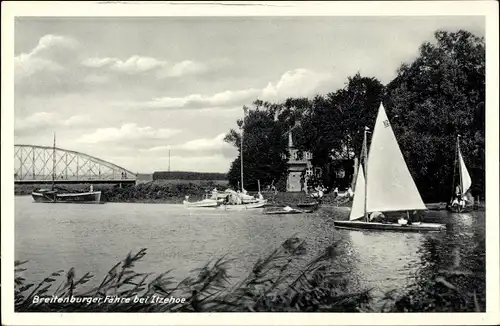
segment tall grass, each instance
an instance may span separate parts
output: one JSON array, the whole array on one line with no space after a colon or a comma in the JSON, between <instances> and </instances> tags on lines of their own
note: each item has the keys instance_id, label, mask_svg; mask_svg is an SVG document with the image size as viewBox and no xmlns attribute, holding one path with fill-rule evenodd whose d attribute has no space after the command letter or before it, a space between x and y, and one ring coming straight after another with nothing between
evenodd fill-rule
<instances>
[{"instance_id":1,"label":"tall grass","mask_svg":"<svg viewBox=\"0 0 500 326\"><path fill-rule=\"evenodd\" d=\"M94 276L88 273L78 278L73 268L66 272L59 270L52 273L37 284L31 283L22 277L24 261L15 261L15 312L323 312L424 311L484 311L476 295L464 295L463 289L441 275L415 290L397 298L391 298L391 292L385 298L397 303L376 309L370 305L371 297L369 289L358 292L350 292L345 272L334 268L336 253L335 244L328 247L310 261L304 262L306 243L299 238L291 237L266 257L258 260L248 274L237 282L232 282L227 272L231 260L223 258L209 262L203 267L193 270L188 277L179 282L174 282L169 270L157 276L147 273L136 273L133 267L147 254L145 248L133 254L129 253L126 258L112 267L97 286L87 289L83 288ZM60 302L40 303L40 298L59 299ZM300 259L304 263L300 269L291 266ZM75 302L78 298L90 298L95 302ZM131 300L128 302L118 302L114 297ZM164 302L159 302L159 298L163 298Z\"/></svg>"}]
</instances>

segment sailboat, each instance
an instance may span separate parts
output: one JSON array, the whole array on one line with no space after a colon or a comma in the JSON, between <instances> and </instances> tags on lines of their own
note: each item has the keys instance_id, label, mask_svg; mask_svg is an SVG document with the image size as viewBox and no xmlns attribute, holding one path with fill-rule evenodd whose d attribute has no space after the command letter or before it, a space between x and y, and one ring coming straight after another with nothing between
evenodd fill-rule
<instances>
[{"instance_id":1,"label":"sailboat","mask_svg":"<svg viewBox=\"0 0 500 326\"><path fill-rule=\"evenodd\" d=\"M241 164L240 168L241 176L241 192L236 192L230 189L226 190L227 196L222 205L218 206L218 208L226 210L243 210L257 208L262 208L267 204L267 200L263 198L260 189L260 181L258 181L258 188L259 197L257 198L248 194L244 188L243 177L243 133L244 135L243 124L241 130L240 146L241 150L240 155L240 160ZM247 108L244 108L245 118L247 112Z\"/></svg>"},{"instance_id":2,"label":"sailboat","mask_svg":"<svg viewBox=\"0 0 500 326\"><path fill-rule=\"evenodd\" d=\"M453 182L453 186L455 191L450 202L448 206L448 210L455 212L467 212L473 210L474 202L473 198L469 191L472 184L472 181L464 161L460 148L460 135L457 135L456 154L455 164L454 169L454 179L455 177L455 172L458 167L458 183L455 188L455 182Z\"/></svg>"},{"instance_id":3,"label":"sailboat","mask_svg":"<svg viewBox=\"0 0 500 326\"><path fill-rule=\"evenodd\" d=\"M374 128L369 152L367 156L367 127L364 132L363 153L363 164L360 163L356 179L353 203L348 221L333 221L336 228L380 230L410 232L439 231L445 230L445 224L411 222L409 212L423 211L427 209L409 171L383 106L381 102ZM372 220L385 213L406 215L406 219L402 218L397 223L389 222L376 222Z\"/></svg>"},{"instance_id":4,"label":"sailboat","mask_svg":"<svg viewBox=\"0 0 500 326\"><path fill-rule=\"evenodd\" d=\"M52 155L53 159L52 178L52 183L51 188L47 189L35 189L32 193L32 197L35 202L42 203L88 203L97 204L101 203L100 199L101 197L101 191L93 191L93 187L91 184L89 192L80 192L74 193L68 192L64 192L59 188L55 186L55 182L56 154L56 138L54 133L53 151Z\"/></svg>"}]
</instances>

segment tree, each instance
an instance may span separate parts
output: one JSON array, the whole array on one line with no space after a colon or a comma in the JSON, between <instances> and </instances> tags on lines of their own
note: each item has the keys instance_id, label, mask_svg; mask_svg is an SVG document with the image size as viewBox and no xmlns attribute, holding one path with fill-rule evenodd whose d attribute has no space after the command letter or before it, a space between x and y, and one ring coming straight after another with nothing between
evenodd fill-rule
<instances>
[{"instance_id":1,"label":"tree","mask_svg":"<svg viewBox=\"0 0 500 326\"><path fill-rule=\"evenodd\" d=\"M243 149L244 187L248 190L256 190L258 179L262 186L270 184L273 180L276 182L286 174L287 168L287 138L284 132L284 123L275 119L273 111L265 108L260 101L256 101L254 109L248 110L248 114L244 120L238 120L240 131L233 129L227 134L224 140L236 147L240 150L238 157L232 162L228 174L228 178L231 185L235 188L240 180L241 166L241 130L243 133Z\"/></svg>"},{"instance_id":2,"label":"tree","mask_svg":"<svg viewBox=\"0 0 500 326\"><path fill-rule=\"evenodd\" d=\"M352 77L349 77L345 87L324 96L317 96L310 102L311 107L303 116L301 124L297 131L297 146L304 151L311 151L313 155L313 164L327 169L332 162L332 156L348 159L353 159L351 152L358 156L360 152L363 139L364 126L373 126L378 108L383 98L384 92L384 87L376 78L362 77L359 73ZM323 174L325 184L330 185L328 174Z\"/></svg>"},{"instance_id":3,"label":"tree","mask_svg":"<svg viewBox=\"0 0 500 326\"><path fill-rule=\"evenodd\" d=\"M435 32L436 43L425 42L420 48L420 55L412 64L403 64L398 71L398 75L387 87L387 104L388 114L408 165L417 185L425 200L448 200L452 191L453 170L456 151L455 147L457 134L461 135L461 148L467 166L478 175L472 177L476 183L476 193L485 186L477 184L484 178L484 141L485 51L484 39L462 30L455 33L440 31Z\"/></svg>"}]
</instances>

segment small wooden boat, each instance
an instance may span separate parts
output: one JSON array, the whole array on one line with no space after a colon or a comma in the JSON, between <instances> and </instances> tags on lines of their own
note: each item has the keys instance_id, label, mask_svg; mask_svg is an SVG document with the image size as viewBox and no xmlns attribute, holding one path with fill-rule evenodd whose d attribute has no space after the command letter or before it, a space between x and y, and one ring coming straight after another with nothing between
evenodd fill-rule
<instances>
[{"instance_id":1,"label":"small wooden boat","mask_svg":"<svg viewBox=\"0 0 500 326\"><path fill-rule=\"evenodd\" d=\"M381 103L377 116L371 142L369 156L367 149L367 128L365 128L362 149L362 160L364 164L360 163L356 179L354 195L352 207L348 221L334 221L334 227L339 228L375 230L387 231L416 232L442 231L446 229L446 225L434 223L412 223L410 217L410 211L427 210L413 179L409 171L392 129L384 108ZM376 218L384 217L384 212L394 214L406 214L406 218L399 219L397 223L377 222ZM365 180L365 170L367 175ZM371 218L368 217L371 212Z\"/></svg>"},{"instance_id":2,"label":"small wooden boat","mask_svg":"<svg viewBox=\"0 0 500 326\"><path fill-rule=\"evenodd\" d=\"M460 149L460 135L457 136L456 150L456 154L453 178L453 185L455 188L455 176L457 168L458 170L458 178L457 183L454 194L451 199L449 204L447 207L448 210L455 213L460 213L469 212L474 210L474 200L472 196L469 191L472 184L472 180L469 174Z\"/></svg>"},{"instance_id":3,"label":"small wooden boat","mask_svg":"<svg viewBox=\"0 0 500 326\"><path fill-rule=\"evenodd\" d=\"M263 213L267 215L271 215L290 214L299 214L310 213L314 211L312 210L305 210L295 209L288 206L287 206L283 208L271 208L267 210L266 209Z\"/></svg>"},{"instance_id":4,"label":"small wooden boat","mask_svg":"<svg viewBox=\"0 0 500 326\"><path fill-rule=\"evenodd\" d=\"M53 189L39 189L32 192L32 196L35 202L42 203L93 203L100 203L101 191L94 191L74 193L62 193L59 189L55 188Z\"/></svg>"},{"instance_id":5,"label":"small wooden boat","mask_svg":"<svg viewBox=\"0 0 500 326\"><path fill-rule=\"evenodd\" d=\"M189 207L203 208L206 207L216 207L220 205L221 204L221 200L217 200L213 199L205 198L203 200L195 202L189 202L189 196L186 196L184 201L183 202L184 206Z\"/></svg>"},{"instance_id":6,"label":"small wooden boat","mask_svg":"<svg viewBox=\"0 0 500 326\"><path fill-rule=\"evenodd\" d=\"M300 208L317 208L315 207L319 206L319 202L311 202L307 203L298 203L296 206Z\"/></svg>"}]
</instances>

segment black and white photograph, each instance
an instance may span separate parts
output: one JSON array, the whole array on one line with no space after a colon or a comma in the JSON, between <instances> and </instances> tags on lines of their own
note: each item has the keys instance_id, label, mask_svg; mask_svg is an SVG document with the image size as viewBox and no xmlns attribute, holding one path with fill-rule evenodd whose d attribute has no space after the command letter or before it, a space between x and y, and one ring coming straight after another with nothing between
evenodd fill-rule
<instances>
[{"instance_id":1,"label":"black and white photograph","mask_svg":"<svg viewBox=\"0 0 500 326\"><path fill-rule=\"evenodd\" d=\"M261 324L294 325L315 324L499 324L498 105L498 3L489 1L386 3L394 12L373 2L254 2L172 3L128 2L31 5L25 2L2 5L2 58L2 101L2 325L83 324Z\"/></svg>"}]
</instances>

